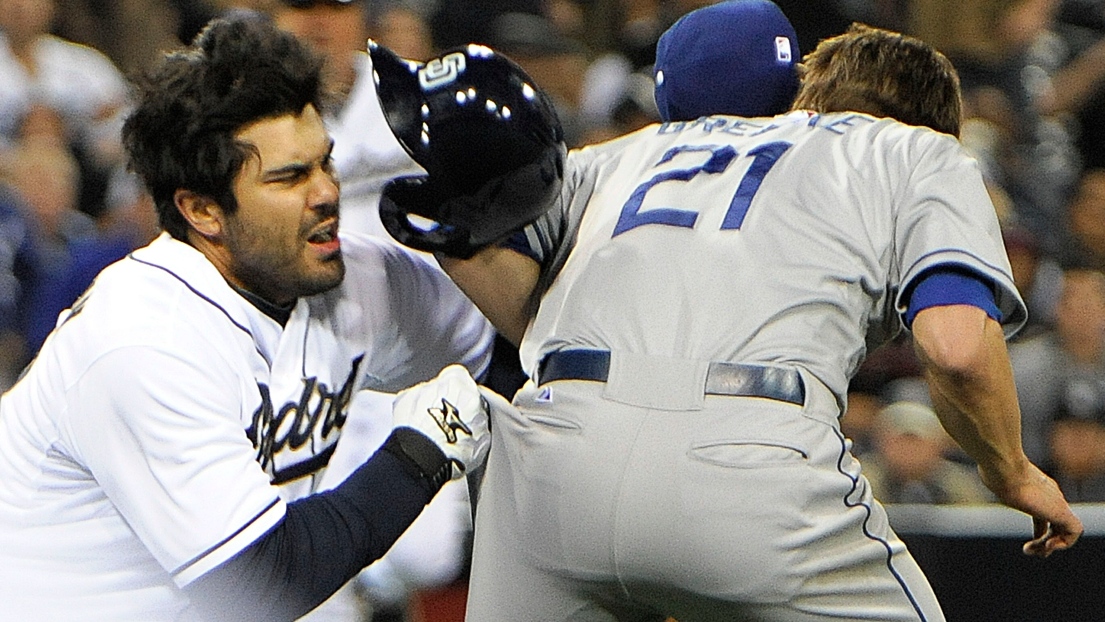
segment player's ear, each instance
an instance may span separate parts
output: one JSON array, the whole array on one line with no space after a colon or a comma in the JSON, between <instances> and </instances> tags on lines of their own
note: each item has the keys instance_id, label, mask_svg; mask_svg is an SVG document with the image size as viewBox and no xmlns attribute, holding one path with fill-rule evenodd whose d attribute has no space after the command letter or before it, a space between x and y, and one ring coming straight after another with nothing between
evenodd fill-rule
<instances>
[{"instance_id":1,"label":"player's ear","mask_svg":"<svg viewBox=\"0 0 1105 622\"><path fill-rule=\"evenodd\" d=\"M178 210L196 232L205 237L210 238L220 236L223 230L223 212L220 206L211 197L183 189L178 189L174 194L174 202Z\"/></svg>"}]
</instances>

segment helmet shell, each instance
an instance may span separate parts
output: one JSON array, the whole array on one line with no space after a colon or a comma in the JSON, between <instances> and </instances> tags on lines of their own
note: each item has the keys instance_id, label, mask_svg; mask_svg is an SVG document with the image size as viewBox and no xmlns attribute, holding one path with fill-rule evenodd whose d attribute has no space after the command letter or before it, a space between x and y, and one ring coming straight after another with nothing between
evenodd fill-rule
<instances>
[{"instance_id":1,"label":"helmet shell","mask_svg":"<svg viewBox=\"0 0 1105 622\"><path fill-rule=\"evenodd\" d=\"M404 149L428 174L424 176L399 178L386 184L381 201L381 220L391 235L410 247L456 255L467 254L502 238L539 218L553 203L560 190L566 148L563 131L552 101L515 62L486 46L472 44L450 50L424 64L402 59L386 48L370 40L369 47L377 92L387 123ZM415 223L412 214L426 219Z\"/></svg>"}]
</instances>

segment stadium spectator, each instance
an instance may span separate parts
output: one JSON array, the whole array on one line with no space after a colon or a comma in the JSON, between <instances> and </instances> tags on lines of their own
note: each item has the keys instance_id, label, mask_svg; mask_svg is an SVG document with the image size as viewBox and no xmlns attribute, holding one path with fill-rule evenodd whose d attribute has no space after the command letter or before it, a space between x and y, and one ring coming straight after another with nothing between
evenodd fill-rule
<instances>
[{"instance_id":1,"label":"stadium spectator","mask_svg":"<svg viewBox=\"0 0 1105 622\"><path fill-rule=\"evenodd\" d=\"M119 132L128 101L127 85L124 77L114 64L101 51L49 34L55 10L54 0L4 0L0 5L0 146L12 147L18 140L21 125L34 104L42 104L59 113L64 125L66 138L82 167L82 209L95 218L104 209L102 184L113 168L121 165L122 155Z\"/></svg>"},{"instance_id":2,"label":"stadium spectator","mask_svg":"<svg viewBox=\"0 0 1105 622\"><path fill-rule=\"evenodd\" d=\"M1081 268L1068 268L1063 273L1061 291L1057 304L1054 328L1030 338L1010 342L1009 349L1022 415L1022 435L1026 453L1046 465L1050 459L1048 441L1053 423L1073 407L1068 400L1090 394L1084 389L1105 382L1105 276L1097 270ZM1073 412L1082 414L1086 409L1079 405ZM1105 392L1098 396L1105 400Z\"/></svg>"},{"instance_id":3,"label":"stadium spectator","mask_svg":"<svg viewBox=\"0 0 1105 622\"><path fill-rule=\"evenodd\" d=\"M1066 249L1064 263L1071 265L1083 265L1105 271L1105 167L1086 170L1082 175L1073 198L1068 205L1067 220L1071 236L1071 243Z\"/></svg>"},{"instance_id":4,"label":"stadium spectator","mask_svg":"<svg viewBox=\"0 0 1105 622\"><path fill-rule=\"evenodd\" d=\"M982 0L966 3L949 0L911 0L910 32L940 49L954 62L962 81L966 115L987 120L997 137L996 154L999 166L994 179L1007 192L1020 221L1039 237L1040 245L1052 254L1064 245L1061 227L1063 206L1079 168L1069 127L1040 106L1042 95L1049 89L1059 64L1051 52L1059 0Z\"/></svg>"},{"instance_id":5,"label":"stadium spectator","mask_svg":"<svg viewBox=\"0 0 1105 622\"><path fill-rule=\"evenodd\" d=\"M590 52L580 42L570 38L558 31L554 23L548 17L517 11L501 13L490 26L487 42L490 46L517 62L552 99L565 134L565 140L569 146L581 146L586 128L581 113L584 83L590 62Z\"/></svg>"},{"instance_id":6,"label":"stadium spectator","mask_svg":"<svg viewBox=\"0 0 1105 622\"><path fill-rule=\"evenodd\" d=\"M23 327L23 318L27 312L28 302L27 289L37 274L38 253L34 246L29 215L20 203L20 199L6 184L0 183L0 393L12 385L27 361L27 350Z\"/></svg>"},{"instance_id":7,"label":"stadium spectator","mask_svg":"<svg viewBox=\"0 0 1105 622\"><path fill-rule=\"evenodd\" d=\"M55 325L59 313L68 308L89 285L100 270L123 256L133 248L132 240L109 237L101 233L92 219L78 208L80 171L71 153L61 145L30 141L14 150L7 174L11 185L28 209L30 233L35 242L38 270L21 294L27 298L22 327L27 353L33 356Z\"/></svg>"},{"instance_id":8,"label":"stadium spectator","mask_svg":"<svg viewBox=\"0 0 1105 622\"><path fill-rule=\"evenodd\" d=\"M432 33L428 18L429 11L422 8L415 2L386 3L369 11L369 21L371 36L403 58L418 60L426 60L434 56L435 50Z\"/></svg>"},{"instance_id":9,"label":"stadium spectator","mask_svg":"<svg viewBox=\"0 0 1105 622\"><path fill-rule=\"evenodd\" d=\"M943 429L935 413L929 405L911 401L898 401L890 404L878 412L874 424L874 449L862 457L863 471L872 487L875 497L884 503L964 504L991 502L994 496L986 489L976 471L971 467L951 459L946 455L952 444L951 439Z\"/></svg>"},{"instance_id":10,"label":"stadium spectator","mask_svg":"<svg viewBox=\"0 0 1105 622\"><path fill-rule=\"evenodd\" d=\"M1105 503L1105 378L1098 377L1093 379L1078 379L1068 384L1064 402L1065 406L1054 423L1051 434L1050 443L1054 477L1070 502Z\"/></svg>"},{"instance_id":11,"label":"stadium spectator","mask_svg":"<svg viewBox=\"0 0 1105 622\"><path fill-rule=\"evenodd\" d=\"M182 28L189 28L188 40L200 26L192 23L192 12L207 5L207 0L55 0L56 9L52 32L60 37L92 47L103 53L126 75L132 75L146 68L159 51L176 47L182 42L180 38Z\"/></svg>"},{"instance_id":12,"label":"stadium spectator","mask_svg":"<svg viewBox=\"0 0 1105 622\"><path fill-rule=\"evenodd\" d=\"M1010 223L1003 226L1003 241L1010 260L1014 280L1028 307L1029 320L1013 339L1021 342L1050 328L1054 324L1056 306L1062 279L1062 268L1056 259L1041 248L1038 237L1033 231L1019 224Z\"/></svg>"},{"instance_id":13,"label":"stadium spectator","mask_svg":"<svg viewBox=\"0 0 1105 622\"><path fill-rule=\"evenodd\" d=\"M430 20L431 29L435 45L439 50L466 44L471 42L488 43L492 33L493 23L498 16L507 12L518 12L539 15L544 15L544 2L540 0L452 0L439 3Z\"/></svg>"},{"instance_id":14,"label":"stadium spectator","mask_svg":"<svg viewBox=\"0 0 1105 622\"><path fill-rule=\"evenodd\" d=\"M1056 68L1046 88L1042 90L1038 105L1042 114L1067 117L1073 128L1078 156L1084 168L1105 168L1105 125L1100 121L1105 113L1105 9L1099 1L1067 0L1062 3L1053 28L1054 34L1049 41L1049 51L1055 59Z\"/></svg>"},{"instance_id":15,"label":"stadium spectator","mask_svg":"<svg viewBox=\"0 0 1105 622\"><path fill-rule=\"evenodd\" d=\"M1059 385L1053 400L1054 416L1050 438L1050 449L1055 478L1070 500L1081 502L1105 502L1105 275L1096 270L1073 269L1066 272L1057 317L1058 342L1061 347L1058 369Z\"/></svg>"},{"instance_id":16,"label":"stadium spectator","mask_svg":"<svg viewBox=\"0 0 1105 622\"><path fill-rule=\"evenodd\" d=\"M867 455L873 451L874 439L874 429L878 414L886 404L885 400L876 392L867 387L858 386L854 383L849 389L847 397L847 408L840 421L841 431L851 443L851 452L861 460L865 460Z\"/></svg>"}]
</instances>

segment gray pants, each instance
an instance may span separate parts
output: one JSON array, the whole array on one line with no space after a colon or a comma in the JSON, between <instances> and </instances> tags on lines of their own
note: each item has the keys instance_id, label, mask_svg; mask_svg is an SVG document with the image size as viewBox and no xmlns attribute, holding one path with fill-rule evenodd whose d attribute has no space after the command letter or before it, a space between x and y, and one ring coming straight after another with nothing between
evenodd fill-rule
<instances>
[{"instance_id":1,"label":"gray pants","mask_svg":"<svg viewBox=\"0 0 1105 622\"><path fill-rule=\"evenodd\" d=\"M476 511L474 554L467 613L467 622L556 622L661 621L670 616L682 622L870 620L935 622L945 620L931 588L871 493L837 426L838 405L830 392L809 376L804 407L761 398L706 396L700 407L681 410L651 408L648 385L667 393L661 378L654 383L636 381L632 399L600 382L560 381L536 387L529 383L514 400L522 415L494 419L492 448Z\"/></svg>"}]
</instances>

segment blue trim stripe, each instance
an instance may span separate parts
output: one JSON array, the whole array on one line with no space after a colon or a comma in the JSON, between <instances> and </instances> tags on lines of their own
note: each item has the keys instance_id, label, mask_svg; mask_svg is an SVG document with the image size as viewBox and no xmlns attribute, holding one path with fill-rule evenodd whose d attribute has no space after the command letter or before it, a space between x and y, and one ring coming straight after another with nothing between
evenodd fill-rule
<instances>
[{"instance_id":1,"label":"blue trim stripe","mask_svg":"<svg viewBox=\"0 0 1105 622\"><path fill-rule=\"evenodd\" d=\"M908 293L907 309L904 318L907 327L911 326L918 312L930 307L945 305L970 305L982 309L990 317L999 323L1003 322L1003 315L997 305L993 288L996 287L991 279L971 269L949 264L940 264L924 271L914 281L912 291Z\"/></svg>"},{"instance_id":2,"label":"blue trim stripe","mask_svg":"<svg viewBox=\"0 0 1105 622\"><path fill-rule=\"evenodd\" d=\"M127 258L144 265L162 270L176 279L198 297L207 302L224 314L233 325L248 335L253 343L255 350L266 362L271 363L261 350L257 346L257 341L255 337L249 329L236 321L227 310L212 299L198 290L182 277L171 270L163 266L140 259L131 254Z\"/></svg>"},{"instance_id":3,"label":"blue trim stripe","mask_svg":"<svg viewBox=\"0 0 1105 622\"><path fill-rule=\"evenodd\" d=\"M170 572L174 577L180 574L203 559L214 551L218 549L237 536L256 522L276 505L281 499L275 498L265 508L244 524L236 531L221 541L186 562Z\"/></svg>"},{"instance_id":4,"label":"blue trim stripe","mask_svg":"<svg viewBox=\"0 0 1105 622\"><path fill-rule=\"evenodd\" d=\"M846 472L843 467L843 461L847 453L846 439L840 431L834 428L834 433L840 442L841 450L838 457L837 466L838 471L852 482L852 488L841 498L847 508L863 507L866 513L866 517L863 523L863 532L866 537L880 544L885 548L887 553L886 566L901 587L919 618L920 622L927 622L925 615L914 596L911 592L906 582L893 566L893 551L888 541L871 533L868 526L872 515L872 509L869 504L861 502L851 503L848 498L857 491L859 482L858 478Z\"/></svg>"}]
</instances>

